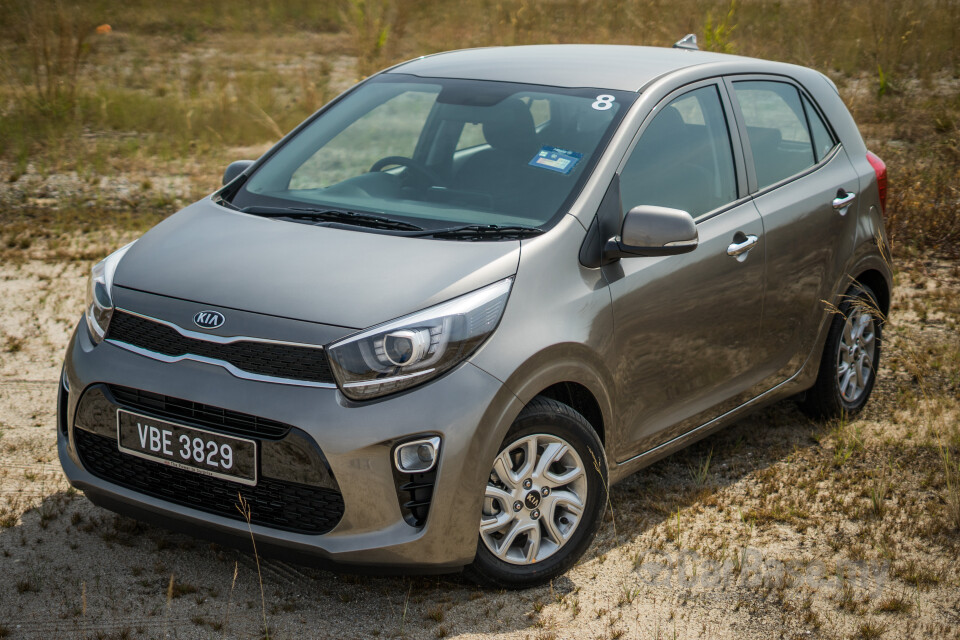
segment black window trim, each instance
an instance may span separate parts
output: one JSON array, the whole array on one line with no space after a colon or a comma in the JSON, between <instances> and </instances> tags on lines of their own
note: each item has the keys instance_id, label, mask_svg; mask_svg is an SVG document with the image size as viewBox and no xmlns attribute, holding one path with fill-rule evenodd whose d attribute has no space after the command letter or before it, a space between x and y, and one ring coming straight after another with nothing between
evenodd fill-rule
<instances>
[{"instance_id":1,"label":"black window trim","mask_svg":"<svg viewBox=\"0 0 960 640\"><path fill-rule=\"evenodd\" d=\"M745 73L724 76L723 81L730 98L739 133L739 139L745 161L749 196L755 198L811 174L827 164L838 154L843 145L829 121L811 94L794 78L784 75L765 73ZM799 172L760 189L758 185L753 158L744 118L735 92L734 83L747 81L776 82L792 85L802 97L806 98L818 113L834 143L833 147L821 159L817 159L812 135L802 99L801 102L815 160L814 164Z\"/></svg>"},{"instance_id":2,"label":"black window trim","mask_svg":"<svg viewBox=\"0 0 960 640\"><path fill-rule=\"evenodd\" d=\"M835 134L831 127L830 123L822 113L812 97L805 92L802 87L799 87L801 96L801 105L804 111L808 130L816 159L815 165L824 159L828 157L839 144L839 138ZM818 151L814 141L814 138L808 110L808 105L813 108L814 113L824 126L833 144L829 150L820 158L816 157L818 155Z\"/></svg>"}]
</instances>

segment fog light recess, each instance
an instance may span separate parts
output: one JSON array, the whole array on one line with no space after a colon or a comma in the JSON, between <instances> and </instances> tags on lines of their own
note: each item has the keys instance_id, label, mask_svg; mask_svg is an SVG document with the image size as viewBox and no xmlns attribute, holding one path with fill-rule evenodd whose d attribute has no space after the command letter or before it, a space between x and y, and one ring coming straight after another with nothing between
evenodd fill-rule
<instances>
[{"instance_id":1,"label":"fog light recess","mask_svg":"<svg viewBox=\"0 0 960 640\"><path fill-rule=\"evenodd\" d=\"M440 438L436 436L400 444L394 451L394 460L396 468L403 473L423 473L433 469L437 461L440 443Z\"/></svg>"}]
</instances>

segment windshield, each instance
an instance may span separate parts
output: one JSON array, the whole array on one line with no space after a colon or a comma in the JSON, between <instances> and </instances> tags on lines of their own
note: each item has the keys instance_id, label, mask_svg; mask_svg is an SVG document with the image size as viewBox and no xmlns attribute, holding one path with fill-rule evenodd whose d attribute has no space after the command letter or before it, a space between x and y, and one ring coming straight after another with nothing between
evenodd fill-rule
<instances>
[{"instance_id":1,"label":"windshield","mask_svg":"<svg viewBox=\"0 0 960 640\"><path fill-rule=\"evenodd\" d=\"M381 215L428 229L459 225L544 226L560 215L578 193L606 143L636 94L602 89L570 89L499 82L422 78L398 74L382 74L358 87L310 123L259 167L232 199L232 206L256 213L257 207L321 210L329 209Z\"/></svg>"}]
</instances>

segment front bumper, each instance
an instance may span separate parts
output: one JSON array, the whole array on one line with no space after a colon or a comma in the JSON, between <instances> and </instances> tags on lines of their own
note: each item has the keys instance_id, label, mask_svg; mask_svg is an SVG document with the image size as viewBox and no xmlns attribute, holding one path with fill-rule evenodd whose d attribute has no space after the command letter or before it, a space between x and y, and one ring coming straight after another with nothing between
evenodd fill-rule
<instances>
[{"instance_id":1,"label":"front bumper","mask_svg":"<svg viewBox=\"0 0 960 640\"><path fill-rule=\"evenodd\" d=\"M289 424L313 439L322 451L345 503L342 518L329 533L314 535L252 524L259 549L318 562L432 572L454 570L472 562L476 549L483 490L493 457L510 424L523 405L493 377L468 362L433 382L399 395L365 403L352 403L337 390L238 379L219 366L186 360L166 364L105 342L94 347L82 321L74 332L67 351L64 374L69 391L63 390L57 451L68 479L95 503L120 513L229 544L249 544L248 523L160 499L107 481L84 468L76 447L76 413L80 398L91 385L114 384L229 409ZM442 444L429 513L423 526L411 526L400 507L391 456L395 442L426 433L441 435Z\"/></svg>"}]
</instances>

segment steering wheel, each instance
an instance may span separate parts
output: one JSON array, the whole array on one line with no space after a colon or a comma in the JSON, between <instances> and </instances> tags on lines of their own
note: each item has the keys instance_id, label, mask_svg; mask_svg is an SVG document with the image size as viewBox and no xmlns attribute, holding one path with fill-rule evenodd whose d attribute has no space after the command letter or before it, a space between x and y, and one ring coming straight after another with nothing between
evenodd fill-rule
<instances>
[{"instance_id":1,"label":"steering wheel","mask_svg":"<svg viewBox=\"0 0 960 640\"><path fill-rule=\"evenodd\" d=\"M405 167L426 180L427 186L436 185L442 185L444 181L440 177L440 176L419 162L409 157L397 156L388 156L376 161L370 168L369 172L378 172L389 166L397 165Z\"/></svg>"}]
</instances>

